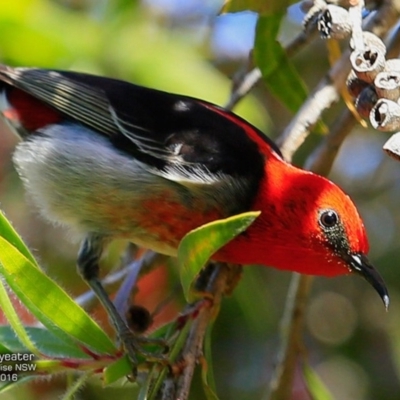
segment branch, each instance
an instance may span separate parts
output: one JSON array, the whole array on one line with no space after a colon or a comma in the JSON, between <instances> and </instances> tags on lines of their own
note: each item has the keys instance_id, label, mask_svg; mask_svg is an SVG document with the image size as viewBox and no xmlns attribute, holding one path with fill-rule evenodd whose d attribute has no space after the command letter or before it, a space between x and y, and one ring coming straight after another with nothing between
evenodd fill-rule
<instances>
[{"instance_id":1,"label":"branch","mask_svg":"<svg viewBox=\"0 0 400 400\"><path fill-rule=\"evenodd\" d=\"M311 129L321 117L324 110L328 108L335 102L339 100L339 94L345 83L351 68L349 59L350 55L349 50L344 53L340 59L330 70L313 91L277 141L277 143L280 147L285 159L290 160L309 134ZM396 23L400 13L400 2L386 0L376 14L366 25L365 29L368 30L381 37L385 36L389 30ZM357 46L359 42L357 35L353 45Z\"/></svg>"},{"instance_id":2,"label":"branch","mask_svg":"<svg viewBox=\"0 0 400 400\"><path fill-rule=\"evenodd\" d=\"M357 123L357 121L353 113L349 110L345 108L330 130L329 134L325 136L323 140L308 158L305 164L305 168L321 175L326 176L328 175L339 150L341 145ZM388 58L392 58L397 57L400 52L400 35L393 34L387 44L387 54Z\"/></svg>"},{"instance_id":3,"label":"branch","mask_svg":"<svg viewBox=\"0 0 400 400\"><path fill-rule=\"evenodd\" d=\"M182 351L177 363L176 368L172 367L175 371L174 382L175 389L171 391L171 377L167 377L168 385L164 385L161 395L163 399L168 399L185 400L189 398L190 388L195 368L203 356L203 344L206 331L209 326L214 320L218 313L223 295L231 292L233 286L238 282L238 278L241 274L241 266L231 265L223 263L210 263L202 272L197 281L201 288L203 295L203 299L196 304L193 312L193 305L188 305L186 310L194 319L192 323Z\"/></svg>"},{"instance_id":4,"label":"branch","mask_svg":"<svg viewBox=\"0 0 400 400\"><path fill-rule=\"evenodd\" d=\"M268 400L285 400L290 399L292 391L295 368L296 366L297 356L301 349L301 333L303 329L304 319L304 314L307 302L308 295L311 285L312 277L293 273L286 301L285 311L281 321L281 326L283 341L277 357L277 365L270 383L270 390Z\"/></svg>"},{"instance_id":5,"label":"branch","mask_svg":"<svg viewBox=\"0 0 400 400\"><path fill-rule=\"evenodd\" d=\"M282 319L282 342L277 365L270 385L269 400L285 400L290 398L294 371L300 348L299 346L305 313L306 302L311 285L311 277L294 274L292 280L285 307L284 317ZM284 154L289 160L309 133L309 129L320 117L322 111L330 106L334 98L338 98L339 89L343 86L349 70L349 61L344 58L350 55L346 53L332 69L328 75L323 79L289 126L284 132L280 141L284 149ZM346 109L336 123L330 133L321 144L308 158L306 165L309 170L322 175L328 175L336 155L340 146L353 127L356 121L350 111ZM395 23L400 15L400 2L385 1L380 9L368 25L369 30L383 37ZM395 36L389 49L392 54L399 50ZM330 94L325 99L321 93ZM316 102L316 98L320 100L322 104Z\"/></svg>"},{"instance_id":6,"label":"branch","mask_svg":"<svg viewBox=\"0 0 400 400\"><path fill-rule=\"evenodd\" d=\"M233 83L230 97L224 108L232 110L235 105L237 105L240 100L248 94L262 77L260 69L256 67L252 69L251 53L244 71L239 73L237 77L233 79ZM305 32L299 33L285 48L286 56L291 57L298 53L303 48L316 36L317 31L315 25Z\"/></svg>"},{"instance_id":7,"label":"branch","mask_svg":"<svg viewBox=\"0 0 400 400\"><path fill-rule=\"evenodd\" d=\"M146 274L159 265L160 265L163 260L167 260L167 256L156 253L152 251L146 251L143 256L136 260L131 261L134 257L131 246L128 246L121 261L121 265L119 270L106 276L102 281L102 284L108 293L112 293L119 288L121 288L121 282L131 275L138 273L140 277ZM90 290L75 298L76 302L88 311L91 311L98 303L97 296Z\"/></svg>"}]
</instances>

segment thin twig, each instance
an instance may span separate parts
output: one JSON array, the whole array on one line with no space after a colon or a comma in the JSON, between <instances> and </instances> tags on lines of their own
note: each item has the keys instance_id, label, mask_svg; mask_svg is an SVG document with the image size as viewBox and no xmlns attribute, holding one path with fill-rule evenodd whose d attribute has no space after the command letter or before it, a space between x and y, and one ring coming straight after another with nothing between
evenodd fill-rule
<instances>
[{"instance_id":1,"label":"thin twig","mask_svg":"<svg viewBox=\"0 0 400 400\"><path fill-rule=\"evenodd\" d=\"M139 278L142 274L145 267L151 265L151 266L155 265L155 261L159 259L157 252L151 251L146 251L140 258L130 263L129 267L129 271L126 275L116 294L113 302L114 302L116 308L124 319L127 311L130 305L131 294L135 288L137 291L137 283Z\"/></svg>"},{"instance_id":2,"label":"thin twig","mask_svg":"<svg viewBox=\"0 0 400 400\"><path fill-rule=\"evenodd\" d=\"M160 400L176 400L175 391L175 385L172 377L169 376L164 379L163 383L162 396Z\"/></svg>"},{"instance_id":3,"label":"thin twig","mask_svg":"<svg viewBox=\"0 0 400 400\"><path fill-rule=\"evenodd\" d=\"M353 47L363 52L364 48L363 34L362 25L362 12L365 4L363 0L352 0L353 6L349 8L349 15L352 22L352 35Z\"/></svg>"},{"instance_id":4,"label":"thin twig","mask_svg":"<svg viewBox=\"0 0 400 400\"><path fill-rule=\"evenodd\" d=\"M305 168L321 175L327 176L330 171L341 145L357 123L357 121L351 111L347 109L345 109L336 121L331 128L329 133L312 153L308 158L305 164ZM397 57L400 52L400 35L396 34L392 34L387 44L387 58Z\"/></svg>"},{"instance_id":5,"label":"thin twig","mask_svg":"<svg viewBox=\"0 0 400 400\"><path fill-rule=\"evenodd\" d=\"M113 273L106 276L102 281L102 285L107 291L109 293L119 288L121 283L130 272L133 269L137 268L137 263L140 262L142 263L140 270L140 276L144 275L163 261L168 258L165 256L148 250L144 255L142 259L138 260L130 261L128 265L124 263L129 261L122 260L123 268ZM98 300L93 291L88 291L75 298L76 302L88 311L92 310L98 303Z\"/></svg>"},{"instance_id":6,"label":"thin twig","mask_svg":"<svg viewBox=\"0 0 400 400\"><path fill-rule=\"evenodd\" d=\"M349 109L345 109L331 128L329 133L315 150L311 154L305 162L305 168L324 176L328 175L340 148L345 139L352 130L357 122L353 114Z\"/></svg>"},{"instance_id":7,"label":"thin twig","mask_svg":"<svg viewBox=\"0 0 400 400\"><path fill-rule=\"evenodd\" d=\"M248 94L262 77L260 69L256 67L247 72L242 73L234 82L229 100L224 107L229 110L233 109L234 106L237 105L240 100ZM310 29L306 32L301 32L290 42L285 47L286 56L291 57L296 54L316 36L316 29ZM252 64L248 59L248 65L251 66Z\"/></svg>"},{"instance_id":8,"label":"thin twig","mask_svg":"<svg viewBox=\"0 0 400 400\"><path fill-rule=\"evenodd\" d=\"M311 285L312 277L293 273L287 297L285 311L281 321L282 335L287 339L283 341L282 346L279 350L277 364L270 385L269 400L285 400L291 398L295 368L298 354L301 350L301 333L303 329L304 319L303 317L306 306L308 295Z\"/></svg>"},{"instance_id":9,"label":"thin twig","mask_svg":"<svg viewBox=\"0 0 400 400\"><path fill-rule=\"evenodd\" d=\"M301 145L309 134L311 129L321 117L323 112L339 99L339 93L344 86L351 67L349 59L350 51L346 51L337 63L333 66L325 77L320 82L307 99L291 122L277 140L285 159L290 160L293 155ZM400 0L396 1L386 1L366 26L366 30L369 30L381 37L387 34L388 30L396 23L400 13ZM396 3L396 8L393 4Z\"/></svg>"},{"instance_id":10,"label":"thin twig","mask_svg":"<svg viewBox=\"0 0 400 400\"><path fill-rule=\"evenodd\" d=\"M235 105L245 96L246 96L261 78L262 76L261 72L259 68L254 68L249 72L245 73L240 79L241 79L238 85L233 89L230 97L228 101L225 105L224 108L228 110L232 110Z\"/></svg>"},{"instance_id":11,"label":"thin twig","mask_svg":"<svg viewBox=\"0 0 400 400\"><path fill-rule=\"evenodd\" d=\"M184 400L188 399L192 379L195 367L202 353L204 337L208 326L215 316L216 311L219 309L222 297L226 291L232 270L229 266L223 263L215 263L214 269L208 281L205 292L210 295L211 301L206 300L200 309L197 317L191 327L182 355L184 368L177 382L177 387L176 400Z\"/></svg>"},{"instance_id":12,"label":"thin twig","mask_svg":"<svg viewBox=\"0 0 400 400\"><path fill-rule=\"evenodd\" d=\"M291 160L293 155L301 145L309 134L311 129L321 117L323 111L330 107L335 102L339 99L339 95L340 91L344 85L351 68L349 58L350 52L346 51L335 65L331 69L312 92L306 101L302 106L296 115L277 140L277 144L279 145L283 155L286 160Z\"/></svg>"}]
</instances>

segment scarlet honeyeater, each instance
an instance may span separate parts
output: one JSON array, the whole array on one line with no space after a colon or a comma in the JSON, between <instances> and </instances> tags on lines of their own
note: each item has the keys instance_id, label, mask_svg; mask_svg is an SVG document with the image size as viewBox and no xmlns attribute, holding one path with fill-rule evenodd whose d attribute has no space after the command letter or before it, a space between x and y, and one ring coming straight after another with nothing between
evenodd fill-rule
<instances>
[{"instance_id":1,"label":"scarlet honeyeater","mask_svg":"<svg viewBox=\"0 0 400 400\"><path fill-rule=\"evenodd\" d=\"M126 238L139 245L174 256L181 238L189 231L205 223L250 210L261 211L260 215L248 229L230 242L212 257L217 260L243 264L260 264L307 274L331 276L356 272L365 277L376 289L387 307L389 299L385 285L366 257L368 243L363 223L354 204L340 188L325 178L297 168L284 161L276 145L256 128L234 114L208 102L142 87L118 80L72 72L1 66L0 70L1 92L1 113L23 140L15 151L14 162L25 185L44 215L51 220L67 225L85 236L77 262L80 271L107 307L111 307L97 279L99 259L104 248L110 240L120 237Z\"/></svg>"}]
</instances>

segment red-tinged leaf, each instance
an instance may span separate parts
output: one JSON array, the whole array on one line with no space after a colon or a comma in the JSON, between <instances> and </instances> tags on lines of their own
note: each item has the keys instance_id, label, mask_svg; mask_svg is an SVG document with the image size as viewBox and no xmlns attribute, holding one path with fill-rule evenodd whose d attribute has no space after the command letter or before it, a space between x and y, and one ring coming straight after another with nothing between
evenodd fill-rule
<instances>
[{"instance_id":1,"label":"red-tinged leaf","mask_svg":"<svg viewBox=\"0 0 400 400\"><path fill-rule=\"evenodd\" d=\"M0 236L0 272L10 287L22 302L34 316L51 330L54 326L76 340L100 353L115 353L116 349L110 339L94 320L61 288L27 258L8 242Z\"/></svg>"},{"instance_id":2,"label":"red-tinged leaf","mask_svg":"<svg viewBox=\"0 0 400 400\"><path fill-rule=\"evenodd\" d=\"M214 221L191 231L182 240L178 249L178 259L180 266L180 278L185 297L189 303L194 301L196 297L195 293L192 289L193 283L201 270L213 254L240 233L249 227L254 220L259 216L260 212L248 212L225 219Z\"/></svg>"},{"instance_id":3,"label":"red-tinged leaf","mask_svg":"<svg viewBox=\"0 0 400 400\"><path fill-rule=\"evenodd\" d=\"M269 15L274 14L278 12L285 12L288 6L297 1L285 0L226 0L222 8L221 13L231 13L247 11L252 11L264 15Z\"/></svg>"},{"instance_id":4,"label":"red-tinged leaf","mask_svg":"<svg viewBox=\"0 0 400 400\"><path fill-rule=\"evenodd\" d=\"M255 44L253 53L255 62L261 71L264 80L272 94L276 97L290 110L294 112L298 110L307 97L307 88L279 42L277 41L277 37L281 21L284 15L283 13L278 13L267 16L260 16L257 23L256 32Z\"/></svg>"}]
</instances>

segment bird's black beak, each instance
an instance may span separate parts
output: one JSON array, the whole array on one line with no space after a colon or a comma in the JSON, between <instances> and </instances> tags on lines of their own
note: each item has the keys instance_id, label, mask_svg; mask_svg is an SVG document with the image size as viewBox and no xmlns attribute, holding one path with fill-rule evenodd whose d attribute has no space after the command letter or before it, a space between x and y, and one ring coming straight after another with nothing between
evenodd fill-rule
<instances>
[{"instance_id":1,"label":"bird's black beak","mask_svg":"<svg viewBox=\"0 0 400 400\"><path fill-rule=\"evenodd\" d=\"M382 278L376 270L372 265L364 254L360 253L354 253L342 255L343 259L345 260L351 271L356 273L360 275L366 279L375 289L378 293L382 300L387 311L389 304L389 297L387 289L385 284Z\"/></svg>"}]
</instances>

